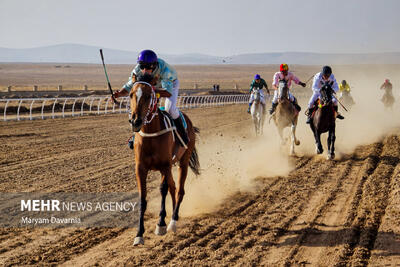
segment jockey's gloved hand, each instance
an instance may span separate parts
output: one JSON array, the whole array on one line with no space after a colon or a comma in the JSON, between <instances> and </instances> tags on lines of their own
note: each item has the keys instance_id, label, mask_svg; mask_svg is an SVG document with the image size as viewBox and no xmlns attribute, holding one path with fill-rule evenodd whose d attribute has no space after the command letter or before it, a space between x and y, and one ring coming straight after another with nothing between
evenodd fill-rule
<instances>
[{"instance_id":1,"label":"jockey's gloved hand","mask_svg":"<svg viewBox=\"0 0 400 267\"><path fill-rule=\"evenodd\" d=\"M303 87L307 86L306 85L306 83L300 82L298 83Z\"/></svg>"}]
</instances>

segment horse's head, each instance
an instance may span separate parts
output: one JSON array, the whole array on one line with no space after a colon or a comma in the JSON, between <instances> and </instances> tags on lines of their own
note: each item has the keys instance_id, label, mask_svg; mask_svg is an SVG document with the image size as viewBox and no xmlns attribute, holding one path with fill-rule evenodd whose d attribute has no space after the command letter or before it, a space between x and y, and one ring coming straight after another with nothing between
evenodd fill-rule
<instances>
[{"instance_id":1,"label":"horse's head","mask_svg":"<svg viewBox=\"0 0 400 267\"><path fill-rule=\"evenodd\" d=\"M287 81L283 79L279 81L278 88L278 96L280 100L287 99L288 99L289 95L288 94L289 89L287 85Z\"/></svg>"},{"instance_id":2,"label":"horse's head","mask_svg":"<svg viewBox=\"0 0 400 267\"><path fill-rule=\"evenodd\" d=\"M259 103L261 99L261 95L260 90L256 89L253 89L254 97L254 101L257 103Z\"/></svg>"},{"instance_id":3,"label":"horse's head","mask_svg":"<svg viewBox=\"0 0 400 267\"><path fill-rule=\"evenodd\" d=\"M323 105L329 105L332 100L333 91L332 87L333 83L332 81L327 81L323 83L321 88L320 91L320 100L321 100Z\"/></svg>"},{"instance_id":4,"label":"horse's head","mask_svg":"<svg viewBox=\"0 0 400 267\"><path fill-rule=\"evenodd\" d=\"M146 74L142 76L139 76L137 80L134 84L130 92L130 107L131 111L130 120L129 120L132 125L132 128L134 132L140 131L141 127L146 124L150 122L149 118L157 109L157 98L155 94L153 77Z\"/></svg>"}]
</instances>

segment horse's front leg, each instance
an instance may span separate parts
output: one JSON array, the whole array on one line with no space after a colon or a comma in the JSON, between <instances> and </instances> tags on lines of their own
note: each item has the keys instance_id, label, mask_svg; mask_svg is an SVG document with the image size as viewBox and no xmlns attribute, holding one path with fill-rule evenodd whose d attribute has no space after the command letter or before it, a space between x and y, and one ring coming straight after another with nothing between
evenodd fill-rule
<instances>
[{"instance_id":1,"label":"horse's front leg","mask_svg":"<svg viewBox=\"0 0 400 267\"><path fill-rule=\"evenodd\" d=\"M166 177L167 176L163 174L162 177L162 181L160 185L161 201L161 209L159 214L160 218L159 217L159 222L156 226L155 234L158 235L165 235L167 231L165 220L166 215L165 202L168 191L168 183Z\"/></svg>"},{"instance_id":2,"label":"horse's front leg","mask_svg":"<svg viewBox=\"0 0 400 267\"><path fill-rule=\"evenodd\" d=\"M316 143L316 153L318 154L322 154L323 152L323 148L321 143L321 139L320 137L321 133L317 132L319 131L315 129L314 131L314 135Z\"/></svg>"},{"instance_id":3,"label":"horse's front leg","mask_svg":"<svg viewBox=\"0 0 400 267\"><path fill-rule=\"evenodd\" d=\"M168 227L168 231L176 232L177 226L176 227L177 222L179 219L179 211L185 192L184 187L188 171L189 158L188 160L184 158L181 163L179 167L178 174L178 189L176 193L176 205L174 210L173 213L171 221Z\"/></svg>"},{"instance_id":4,"label":"horse's front leg","mask_svg":"<svg viewBox=\"0 0 400 267\"><path fill-rule=\"evenodd\" d=\"M336 137L335 134L335 126L334 126L329 129L328 143L328 159L334 159L335 157L335 145L334 147Z\"/></svg>"},{"instance_id":5,"label":"horse's front leg","mask_svg":"<svg viewBox=\"0 0 400 267\"><path fill-rule=\"evenodd\" d=\"M297 126L294 122L291 127L291 145L290 154L293 155L295 154L295 145L299 145L301 143L299 142L301 141L297 140L296 135L296 126Z\"/></svg>"},{"instance_id":6,"label":"horse's front leg","mask_svg":"<svg viewBox=\"0 0 400 267\"><path fill-rule=\"evenodd\" d=\"M282 127L278 125L277 128L278 128L278 132L280 137L281 142L281 146L285 145L286 143L286 141L283 136L283 127Z\"/></svg>"},{"instance_id":7,"label":"horse's front leg","mask_svg":"<svg viewBox=\"0 0 400 267\"><path fill-rule=\"evenodd\" d=\"M146 180L148 172L148 169L143 167L138 164L136 164L136 176L139 195L140 200L139 201L139 222L138 231L136 236L134 240L134 246L141 244L145 244L144 243L143 235L145 231L144 226L144 216L147 206L146 196L147 196Z\"/></svg>"}]
</instances>

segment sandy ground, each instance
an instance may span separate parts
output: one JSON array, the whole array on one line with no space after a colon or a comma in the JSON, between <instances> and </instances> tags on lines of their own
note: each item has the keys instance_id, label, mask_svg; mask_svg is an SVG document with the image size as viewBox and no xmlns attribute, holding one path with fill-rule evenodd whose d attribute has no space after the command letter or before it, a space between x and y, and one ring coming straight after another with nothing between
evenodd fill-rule
<instances>
[{"instance_id":1,"label":"sandy ground","mask_svg":"<svg viewBox=\"0 0 400 267\"><path fill-rule=\"evenodd\" d=\"M187 111L192 120L201 130L198 146L203 174L196 178L193 174L189 174L178 232L161 237L154 235L160 198L158 190L160 176L154 172L148 177L150 206L146 215L145 246L132 247L136 229L96 228L83 229L69 228L59 230L46 228L34 229L0 229L0 265L60 264L67 266L119 265L174 266L215 265L314 266L396 266L400 261L400 129L390 126L382 131L351 147L346 147L343 135L345 128L338 126L337 161L327 161L324 156L314 156L310 129L299 125L298 136L302 142L295 157L286 156L287 147L280 148L274 125L265 125L265 136L255 139L252 125L243 105ZM133 168L134 158L124 141L131 135L126 115L104 116L37 121L9 122L1 124L0 190L4 192L58 191L81 192L127 192L136 190Z\"/></svg>"},{"instance_id":2,"label":"sandy ground","mask_svg":"<svg viewBox=\"0 0 400 267\"><path fill-rule=\"evenodd\" d=\"M154 234L160 203L159 187L160 175L152 172L148 177L149 205L145 220L145 245L140 247L131 246L137 229L101 228L30 229L26 228L0 229L0 265L117 266L121 265L172 266L243 266L400 266L400 107L397 101L393 110L385 110L379 100L382 94L376 87L390 73L394 81L399 80L395 73L397 67L361 66L356 70L348 66L337 69L335 73L339 80L345 78L353 85L353 96L357 104L347 113L340 109L347 119L337 122L336 160L327 162L325 153L321 157L314 154L314 141L310 130L305 123L305 116L301 114L297 131L301 144L296 149L296 156L288 157L288 145L281 146L274 125L266 123L263 136L256 139L252 123L244 105L229 106L185 111L201 131L197 145L199 151L202 173L199 177L189 174L177 233L159 237ZM61 119L12 122L0 122L0 192L61 192L136 192L133 152L125 145L131 133L126 114ZM220 75L227 79L229 71L242 75L239 69L230 69ZM304 110L307 99L299 99ZM170 220L171 209L166 209ZM326 135L322 142L326 148Z\"/></svg>"}]
</instances>

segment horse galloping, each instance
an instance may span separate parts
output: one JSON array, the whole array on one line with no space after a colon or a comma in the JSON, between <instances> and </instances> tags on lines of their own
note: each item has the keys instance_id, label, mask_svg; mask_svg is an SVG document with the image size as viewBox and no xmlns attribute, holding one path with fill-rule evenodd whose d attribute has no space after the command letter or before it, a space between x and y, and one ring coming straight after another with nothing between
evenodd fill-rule
<instances>
[{"instance_id":1,"label":"horse galloping","mask_svg":"<svg viewBox=\"0 0 400 267\"><path fill-rule=\"evenodd\" d=\"M381 100L384 105L385 109L389 109L391 110L393 109L393 105L395 101L394 96L390 93L387 91L385 91L384 95L383 95Z\"/></svg>"},{"instance_id":2,"label":"horse galloping","mask_svg":"<svg viewBox=\"0 0 400 267\"><path fill-rule=\"evenodd\" d=\"M294 105L290 102L289 97L289 89L287 85L287 80L280 80L278 87L278 95L279 101L275 111L272 115L272 117L277 128L281 139L281 143L285 145L286 141L283 137L283 129L290 126L291 128L291 140L290 153L292 156L295 152L295 145L299 145L300 141L296 137L296 130L298 119L299 112L297 110Z\"/></svg>"},{"instance_id":3,"label":"horse galloping","mask_svg":"<svg viewBox=\"0 0 400 267\"><path fill-rule=\"evenodd\" d=\"M328 159L335 159L335 145L334 147L336 137L335 134L335 129L336 125L335 122L336 118L336 114L332 100L333 95L332 82L325 82L320 90L320 96L318 101L318 106L316 110L312 116L312 120L310 124L311 129L313 132L316 143L316 154L323 154L323 148L321 142L320 135L323 133L328 132L327 144L328 146Z\"/></svg>"},{"instance_id":4,"label":"horse galloping","mask_svg":"<svg viewBox=\"0 0 400 267\"><path fill-rule=\"evenodd\" d=\"M200 166L197 152L195 147L196 135L199 131L185 114L183 114L187 124L187 132L189 139L186 149L179 144L179 134L174 134L175 128L171 123L169 116L160 110L157 106L158 99L157 94L164 96L169 96L169 92L154 89L154 82L148 78L136 82L133 87L130 93L130 101L131 113L130 120L135 136L134 148L136 177L140 200L139 201L139 226L137 234L134 241L134 245L144 244L143 233L145 232L144 225L144 216L147 205L147 190L146 181L147 175L150 170L155 170L160 171L161 175L160 194L161 192L161 210L159 216L159 221L154 232L158 235L164 235L168 231L176 232L176 224L179 218L179 209L185 193L184 188L189 166L197 176L200 172ZM165 205L166 196L169 190L172 200L173 212L172 217L167 229L165 221L166 214ZM177 191L176 189L172 174L172 166L175 160L178 164L179 171Z\"/></svg>"},{"instance_id":5,"label":"horse galloping","mask_svg":"<svg viewBox=\"0 0 400 267\"><path fill-rule=\"evenodd\" d=\"M250 111L251 111L252 120L253 120L255 128L256 136L264 134L263 133L263 128L265 116L264 113L264 108L261 102L261 95L260 90L256 89L253 89L254 99L253 103L252 103Z\"/></svg>"}]
</instances>

